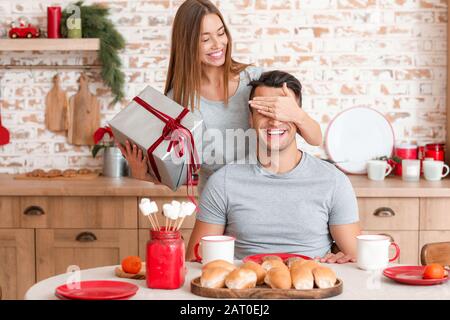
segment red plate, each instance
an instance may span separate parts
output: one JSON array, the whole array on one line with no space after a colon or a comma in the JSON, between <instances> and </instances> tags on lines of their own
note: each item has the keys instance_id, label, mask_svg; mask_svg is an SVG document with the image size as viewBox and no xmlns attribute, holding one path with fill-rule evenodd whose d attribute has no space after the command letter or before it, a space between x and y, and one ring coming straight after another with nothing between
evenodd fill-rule
<instances>
[{"instance_id":1,"label":"red plate","mask_svg":"<svg viewBox=\"0 0 450 320\"><path fill-rule=\"evenodd\" d=\"M448 281L448 276L442 279L422 279L425 266L399 266L395 267L386 268L383 272L385 276L397 282L412 285L433 285L442 283Z\"/></svg>"},{"instance_id":2,"label":"red plate","mask_svg":"<svg viewBox=\"0 0 450 320\"><path fill-rule=\"evenodd\" d=\"M70 288L66 285L59 286L54 293L58 296L61 296L65 298L79 300L108 300L129 298L137 293L138 286L130 283L119 281L81 281L79 288Z\"/></svg>"},{"instance_id":3,"label":"red plate","mask_svg":"<svg viewBox=\"0 0 450 320\"><path fill-rule=\"evenodd\" d=\"M289 258L294 257L298 257L302 258L306 260L312 260L312 258L303 255L286 253L266 253L264 254L257 254L248 256L243 259L244 264L245 262L252 261L261 264L262 262L262 258L266 256L277 256L279 257L284 261Z\"/></svg>"}]
</instances>

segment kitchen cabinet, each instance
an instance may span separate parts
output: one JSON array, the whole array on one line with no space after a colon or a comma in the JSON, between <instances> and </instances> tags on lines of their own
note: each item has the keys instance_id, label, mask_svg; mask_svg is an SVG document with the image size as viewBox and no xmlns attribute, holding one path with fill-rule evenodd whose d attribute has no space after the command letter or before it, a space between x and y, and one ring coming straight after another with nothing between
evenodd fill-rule
<instances>
[{"instance_id":1,"label":"kitchen cabinet","mask_svg":"<svg viewBox=\"0 0 450 320\"><path fill-rule=\"evenodd\" d=\"M75 266L81 269L91 268L101 266L120 264L122 259L129 255L138 255L138 237L137 230L121 229L110 230L92 229L81 230L75 229L38 229L36 232L36 256L37 260L36 269L37 281L42 280L55 275L67 272L67 268L71 266Z\"/></svg>"},{"instance_id":2,"label":"kitchen cabinet","mask_svg":"<svg viewBox=\"0 0 450 320\"><path fill-rule=\"evenodd\" d=\"M0 286L2 290L2 299L6 300L13 299L22 299L29 287L33 285L36 281L35 274L35 243L34 239L35 235L34 230L30 229L0 229Z\"/></svg>"}]
</instances>

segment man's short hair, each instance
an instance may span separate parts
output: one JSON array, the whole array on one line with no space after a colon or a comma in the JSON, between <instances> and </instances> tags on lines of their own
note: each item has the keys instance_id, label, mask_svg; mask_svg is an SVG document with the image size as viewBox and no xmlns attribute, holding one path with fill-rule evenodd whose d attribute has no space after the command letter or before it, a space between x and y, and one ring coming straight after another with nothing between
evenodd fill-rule
<instances>
[{"instance_id":1,"label":"man's short hair","mask_svg":"<svg viewBox=\"0 0 450 320\"><path fill-rule=\"evenodd\" d=\"M297 78L290 74L286 72L278 70L275 70L262 73L259 79L251 81L248 85L252 87L250 94L250 100L253 99L256 88L260 86L279 88L283 87L283 83L286 83L287 87L293 91L298 98L300 108L302 105L302 96L301 89L302 91L302 86L300 82Z\"/></svg>"}]
</instances>

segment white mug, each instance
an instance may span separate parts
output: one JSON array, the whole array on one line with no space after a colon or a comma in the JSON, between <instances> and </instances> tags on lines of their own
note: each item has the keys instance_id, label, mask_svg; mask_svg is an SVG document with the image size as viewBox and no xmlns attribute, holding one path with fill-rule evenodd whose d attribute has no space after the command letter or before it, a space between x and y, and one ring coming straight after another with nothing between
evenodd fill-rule
<instances>
[{"instance_id":1,"label":"white mug","mask_svg":"<svg viewBox=\"0 0 450 320\"><path fill-rule=\"evenodd\" d=\"M407 181L419 181L420 179L420 160L415 160L403 159L402 162L402 180Z\"/></svg>"},{"instance_id":2,"label":"white mug","mask_svg":"<svg viewBox=\"0 0 450 320\"><path fill-rule=\"evenodd\" d=\"M423 161L423 170L425 179L429 181L438 181L445 177L449 174L450 170L449 166L443 163L445 162L441 161ZM445 167L445 173L442 172Z\"/></svg>"},{"instance_id":3,"label":"white mug","mask_svg":"<svg viewBox=\"0 0 450 320\"><path fill-rule=\"evenodd\" d=\"M383 235L361 235L357 237L357 264L358 268L365 270L378 270L387 267L388 263L394 261L398 258L400 254L400 250L399 246L395 243L390 241L390 237ZM396 251L395 255L391 260L389 257L389 250L390 246L394 246Z\"/></svg>"},{"instance_id":4,"label":"white mug","mask_svg":"<svg viewBox=\"0 0 450 320\"><path fill-rule=\"evenodd\" d=\"M197 243L194 248L194 252L196 257L196 261L206 265L208 262L221 259L229 262L234 264L234 250L235 238L230 236L220 235L215 235L213 236L205 236L201 238L200 242ZM199 254L199 249L200 245L202 254Z\"/></svg>"},{"instance_id":5,"label":"white mug","mask_svg":"<svg viewBox=\"0 0 450 320\"><path fill-rule=\"evenodd\" d=\"M387 161L381 160L370 160L367 162L367 166L368 178L372 180L379 181L384 180L384 178L390 174L393 168L392 167Z\"/></svg>"}]
</instances>

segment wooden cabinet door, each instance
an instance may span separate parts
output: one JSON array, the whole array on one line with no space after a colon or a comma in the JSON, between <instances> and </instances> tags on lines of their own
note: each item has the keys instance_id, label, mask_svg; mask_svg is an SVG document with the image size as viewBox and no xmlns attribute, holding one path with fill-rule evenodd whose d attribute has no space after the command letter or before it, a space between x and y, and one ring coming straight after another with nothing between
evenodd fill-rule
<instances>
[{"instance_id":1,"label":"wooden cabinet door","mask_svg":"<svg viewBox=\"0 0 450 320\"><path fill-rule=\"evenodd\" d=\"M400 248L400 255L399 260L395 261L396 263L417 265L419 262L419 255L418 251L419 243L419 236L418 231L403 231L381 230L372 230L370 231L363 231L363 234L383 234L389 236ZM394 250L393 247L390 251L390 257L394 257Z\"/></svg>"},{"instance_id":2,"label":"wooden cabinet door","mask_svg":"<svg viewBox=\"0 0 450 320\"><path fill-rule=\"evenodd\" d=\"M422 198L420 201L420 230L450 230L450 198Z\"/></svg>"},{"instance_id":3,"label":"wooden cabinet door","mask_svg":"<svg viewBox=\"0 0 450 320\"><path fill-rule=\"evenodd\" d=\"M69 266L77 266L81 269L83 269L120 264L122 259L129 255L138 255L138 237L137 230L122 229L102 230L96 229L92 230L56 229L38 229L36 232L36 238L37 280L39 281L58 274L66 273Z\"/></svg>"},{"instance_id":4,"label":"wooden cabinet door","mask_svg":"<svg viewBox=\"0 0 450 320\"><path fill-rule=\"evenodd\" d=\"M35 282L35 259L34 230L30 229L0 229L0 285L2 292L2 299L23 299L26 292Z\"/></svg>"},{"instance_id":5,"label":"wooden cabinet door","mask_svg":"<svg viewBox=\"0 0 450 320\"><path fill-rule=\"evenodd\" d=\"M437 231L422 231L420 232L419 241L419 252L421 251L422 247L426 244L438 242L450 242L450 230L443 231L439 230L435 230Z\"/></svg>"}]
</instances>

